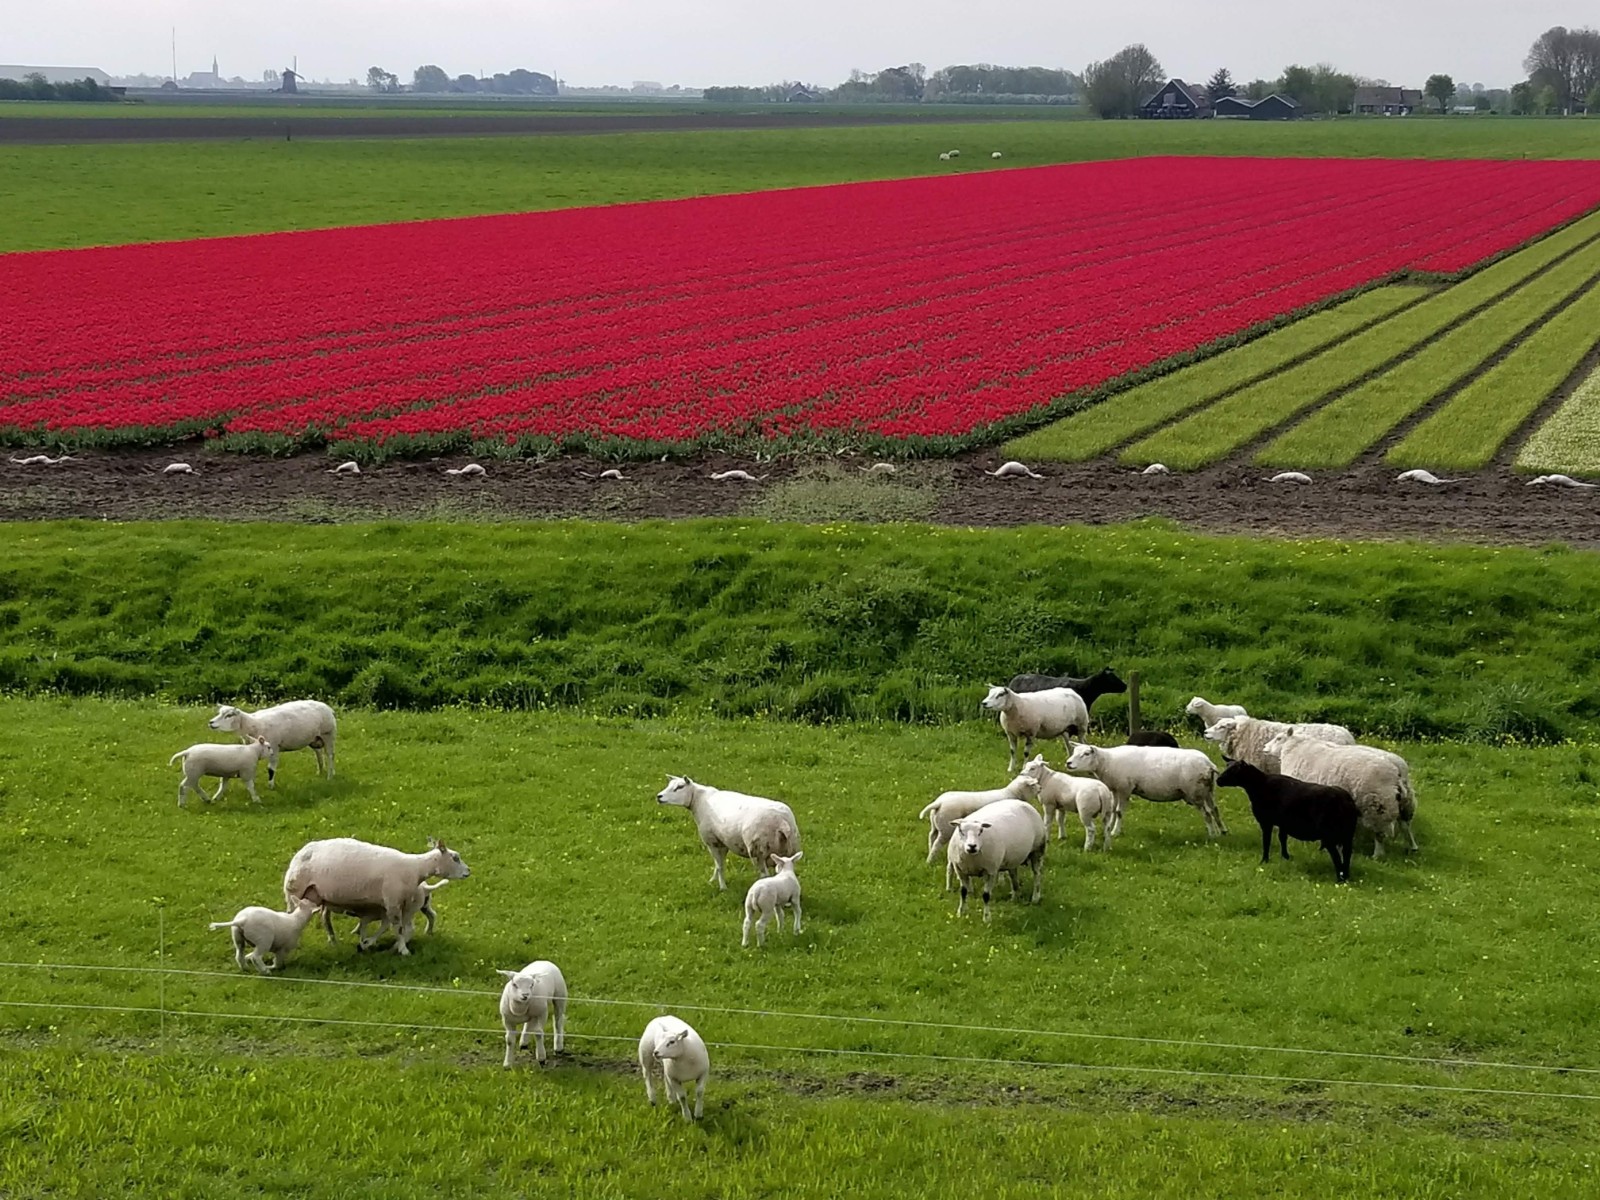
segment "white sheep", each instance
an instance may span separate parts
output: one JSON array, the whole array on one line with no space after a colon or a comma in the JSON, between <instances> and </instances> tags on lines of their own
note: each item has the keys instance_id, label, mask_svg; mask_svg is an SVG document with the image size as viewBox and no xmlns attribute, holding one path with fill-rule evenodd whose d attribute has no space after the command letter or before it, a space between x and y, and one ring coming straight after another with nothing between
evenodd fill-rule
<instances>
[{"instance_id":1,"label":"white sheep","mask_svg":"<svg viewBox=\"0 0 1600 1200\"><path fill-rule=\"evenodd\" d=\"M395 952L408 956L414 918L421 905L420 883L430 878L463 879L471 875L460 855L435 838L426 852L413 854L344 837L309 842L294 855L285 873L283 884L286 904L291 910L310 887L315 887L322 898L325 928L331 943L335 939L330 915L334 910L359 917L377 908L382 912L380 929L373 937L359 941L358 950L367 950L391 927L397 933Z\"/></svg>"},{"instance_id":2,"label":"white sheep","mask_svg":"<svg viewBox=\"0 0 1600 1200\"><path fill-rule=\"evenodd\" d=\"M273 746L268 761L268 787L274 787L280 752L313 749L319 771L331 780L334 774L334 749L336 733L336 719L333 711L327 704L313 700L297 700L251 712L229 705L219 705L218 712L207 724L212 730L237 733L244 741L263 736Z\"/></svg>"},{"instance_id":3,"label":"white sheep","mask_svg":"<svg viewBox=\"0 0 1600 1200\"><path fill-rule=\"evenodd\" d=\"M1033 873L1032 903L1038 904L1041 896L1043 863L1049 838L1044 819L1032 805L1024 801L1008 799L994 802L957 822L947 850L947 861L961 880L957 916L963 916L968 892L968 879L983 876L984 922L991 921L991 900L994 881L1002 871L1009 877L1013 896L1019 892L1017 873L1021 865L1027 864Z\"/></svg>"},{"instance_id":4,"label":"white sheep","mask_svg":"<svg viewBox=\"0 0 1600 1200\"><path fill-rule=\"evenodd\" d=\"M997 150L991 152L990 159L999 159L1003 157L1002 152Z\"/></svg>"},{"instance_id":5,"label":"white sheep","mask_svg":"<svg viewBox=\"0 0 1600 1200\"><path fill-rule=\"evenodd\" d=\"M425 933L431 936L435 928L436 914L432 904L432 893L449 884L449 879L442 879L436 882L420 882L417 889L415 913L424 917L426 924ZM356 916L357 922L355 932L359 943L366 940L365 928L368 924L382 921L384 913L382 903L358 908L351 906L343 910L346 915Z\"/></svg>"},{"instance_id":6,"label":"white sheep","mask_svg":"<svg viewBox=\"0 0 1600 1200\"><path fill-rule=\"evenodd\" d=\"M705 1043L697 1032L685 1022L671 1014L655 1018L648 1023L638 1044L638 1063L646 1088L648 1101L652 1106L657 1102L651 1075L652 1064L659 1065L669 1101L676 1101L685 1120L702 1117L705 1090L709 1077L709 1056ZM691 1117L685 1085L693 1082L696 1093Z\"/></svg>"},{"instance_id":7,"label":"white sheep","mask_svg":"<svg viewBox=\"0 0 1600 1200\"><path fill-rule=\"evenodd\" d=\"M1354 734L1342 725L1323 723L1291 724L1249 717L1225 717L1205 728L1204 738L1217 744L1220 752L1227 759L1244 761L1269 774L1281 774L1278 758L1265 748L1275 737L1293 728L1303 736L1334 744L1349 745L1357 743Z\"/></svg>"},{"instance_id":8,"label":"white sheep","mask_svg":"<svg viewBox=\"0 0 1600 1200\"><path fill-rule=\"evenodd\" d=\"M950 156L949 152L940 152L939 157L940 161L949 161L951 156Z\"/></svg>"},{"instance_id":9,"label":"white sheep","mask_svg":"<svg viewBox=\"0 0 1600 1200\"><path fill-rule=\"evenodd\" d=\"M1034 739L1062 738L1064 748L1070 751L1070 736L1087 734L1089 727L1089 710L1083 698L1071 688L1060 687L1031 692L1015 692L1004 686L994 685L982 702L983 709L998 713L1000 726L1007 738L1010 751L1007 771L1017 771L1017 747L1019 738L1024 742L1023 759L1032 756Z\"/></svg>"},{"instance_id":10,"label":"white sheep","mask_svg":"<svg viewBox=\"0 0 1600 1200\"><path fill-rule=\"evenodd\" d=\"M1089 772L1107 786L1113 794L1116 809L1109 836L1120 835L1128 797L1138 795L1153 802L1185 801L1201 813L1209 836L1225 836L1228 831L1214 800L1216 769L1206 753L1194 749L1144 746L1099 747L1075 743L1067 764L1069 770Z\"/></svg>"},{"instance_id":11,"label":"white sheep","mask_svg":"<svg viewBox=\"0 0 1600 1200\"><path fill-rule=\"evenodd\" d=\"M236 962L241 970L245 970L247 961L264 975L284 966L290 953L297 947L305 926L322 902L315 888L311 886L297 901L293 909L286 913L260 906L250 906L240 910L230 921L209 923L210 930L230 929ZM269 967L262 958L262 954L272 954L274 962ZM251 947L249 954L245 953L246 944Z\"/></svg>"},{"instance_id":12,"label":"white sheep","mask_svg":"<svg viewBox=\"0 0 1600 1200\"><path fill-rule=\"evenodd\" d=\"M1409 850L1419 849L1410 825L1417 807L1408 764L1398 755L1379 748L1360 745L1337 745L1299 735L1297 725L1268 743L1265 751L1279 758L1283 776L1344 789L1354 798L1363 826L1374 834L1374 858L1384 857L1384 840L1393 834L1397 825L1407 838Z\"/></svg>"},{"instance_id":13,"label":"white sheep","mask_svg":"<svg viewBox=\"0 0 1600 1200\"><path fill-rule=\"evenodd\" d=\"M242 744L200 743L175 753L169 760L169 766L181 759L183 763L183 776L178 789L178 807L186 807L185 793L191 789L207 803L220 800L230 778L241 778L254 804L261 802L255 787L255 778L258 762L275 754L275 747L264 738L257 736ZM215 795L207 795L199 783L204 776L216 777L219 782Z\"/></svg>"},{"instance_id":14,"label":"white sheep","mask_svg":"<svg viewBox=\"0 0 1600 1200\"><path fill-rule=\"evenodd\" d=\"M775 873L771 876L759 878L752 883L745 898L741 947L747 947L753 920L755 925L758 947L764 947L765 930L769 919L775 919L780 933L782 929L784 905L790 905L793 910L792 933L798 935L801 931L802 908L800 883L793 866L804 855L801 851L791 856L772 855L771 860Z\"/></svg>"},{"instance_id":15,"label":"white sheep","mask_svg":"<svg viewBox=\"0 0 1600 1200\"><path fill-rule=\"evenodd\" d=\"M773 854L792 855L801 849L801 835L793 811L783 802L699 784L687 777L671 776L667 786L656 797L657 803L687 808L694 820L701 840L715 861L712 879L722 891L727 889L723 866L728 852L750 860L759 875L767 875L766 865Z\"/></svg>"},{"instance_id":16,"label":"white sheep","mask_svg":"<svg viewBox=\"0 0 1600 1200\"><path fill-rule=\"evenodd\" d=\"M990 803L1005 799L1028 800L1037 794L1037 785L1027 775L1018 775L1002 788L971 791L947 791L940 794L918 814L929 821L929 844L927 862L932 864L939 850L948 844L956 822L968 816ZM954 874L947 862L945 890L950 891L953 885Z\"/></svg>"},{"instance_id":17,"label":"white sheep","mask_svg":"<svg viewBox=\"0 0 1600 1200\"><path fill-rule=\"evenodd\" d=\"M1027 762L1023 768L1023 776L1033 780L1048 831L1053 822L1058 841L1064 836L1065 814L1070 811L1076 814L1085 831L1084 851L1094 848L1096 834L1095 821L1100 821L1103 848L1110 851L1115 834L1115 799L1110 789L1098 779L1077 777L1052 770L1041 755Z\"/></svg>"},{"instance_id":18,"label":"white sheep","mask_svg":"<svg viewBox=\"0 0 1600 1200\"><path fill-rule=\"evenodd\" d=\"M1227 717L1243 718L1249 715L1243 706L1213 704L1199 696L1195 696L1185 707L1186 714L1200 717L1203 727L1208 727Z\"/></svg>"},{"instance_id":19,"label":"white sheep","mask_svg":"<svg viewBox=\"0 0 1600 1200\"><path fill-rule=\"evenodd\" d=\"M952 159L960 157L960 149L951 149L948 153Z\"/></svg>"},{"instance_id":20,"label":"white sheep","mask_svg":"<svg viewBox=\"0 0 1600 1200\"><path fill-rule=\"evenodd\" d=\"M563 975L555 964L546 960L537 960L516 971L498 969L497 973L506 979L499 1001L499 1011L504 1029L505 1052L503 1068L513 1067L514 1050L526 1048L529 1025L533 1026L537 1061L540 1066L546 1065L545 1028L552 1015L554 1028L553 1047L558 1054L564 1049L564 1026L568 992Z\"/></svg>"}]
</instances>

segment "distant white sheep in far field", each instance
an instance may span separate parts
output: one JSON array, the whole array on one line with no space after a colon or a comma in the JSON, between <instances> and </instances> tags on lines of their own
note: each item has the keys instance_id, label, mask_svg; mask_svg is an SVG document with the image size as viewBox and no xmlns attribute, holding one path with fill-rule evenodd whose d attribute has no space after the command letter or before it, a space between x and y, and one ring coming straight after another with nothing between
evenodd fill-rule
<instances>
[{"instance_id":1,"label":"distant white sheep in far field","mask_svg":"<svg viewBox=\"0 0 1600 1200\"><path fill-rule=\"evenodd\" d=\"M388 927L396 930L395 952L408 956L414 918L423 898L418 886L428 878L465 879L471 872L459 854L434 838L427 852L414 854L345 837L311 841L296 852L284 874L283 888L287 906L291 908L313 886L322 898L325 928L331 942L334 938L330 915L334 910L358 916L381 907L382 925L374 938L357 944L360 951L370 948Z\"/></svg>"},{"instance_id":2,"label":"distant white sheep in far field","mask_svg":"<svg viewBox=\"0 0 1600 1200\"><path fill-rule=\"evenodd\" d=\"M57 465L71 461L78 461L76 456L65 454L56 457L52 457L46 454L38 454L19 458L12 455L9 460L14 465Z\"/></svg>"},{"instance_id":3,"label":"distant white sheep in far field","mask_svg":"<svg viewBox=\"0 0 1600 1200\"><path fill-rule=\"evenodd\" d=\"M951 157L949 152L940 152L939 157L940 161L949 161Z\"/></svg>"},{"instance_id":4,"label":"distant white sheep in far field","mask_svg":"<svg viewBox=\"0 0 1600 1200\"><path fill-rule=\"evenodd\" d=\"M758 476L742 469L731 469L724 471L711 473L709 479L720 482L744 482L751 483L764 481L768 476L764 474Z\"/></svg>"},{"instance_id":5,"label":"distant white sheep in far field","mask_svg":"<svg viewBox=\"0 0 1600 1200\"><path fill-rule=\"evenodd\" d=\"M1274 475L1267 481L1275 483L1283 483L1310 484L1313 480L1308 474L1298 471L1284 471Z\"/></svg>"},{"instance_id":6,"label":"distant white sheep in far field","mask_svg":"<svg viewBox=\"0 0 1600 1200\"><path fill-rule=\"evenodd\" d=\"M329 470L329 473L337 475L359 475L362 473L358 462L351 460L342 463L335 467Z\"/></svg>"},{"instance_id":7,"label":"distant white sheep in far field","mask_svg":"<svg viewBox=\"0 0 1600 1200\"><path fill-rule=\"evenodd\" d=\"M199 473L192 465L186 462L174 462L164 467L161 473L167 476L180 475L178 474L198 475Z\"/></svg>"},{"instance_id":8,"label":"distant white sheep in far field","mask_svg":"<svg viewBox=\"0 0 1600 1200\"><path fill-rule=\"evenodd\" d=\"M997 150L991 152L990 159L998 159L1002 158L1002 152Z\"/></svg>"}]
</instances>

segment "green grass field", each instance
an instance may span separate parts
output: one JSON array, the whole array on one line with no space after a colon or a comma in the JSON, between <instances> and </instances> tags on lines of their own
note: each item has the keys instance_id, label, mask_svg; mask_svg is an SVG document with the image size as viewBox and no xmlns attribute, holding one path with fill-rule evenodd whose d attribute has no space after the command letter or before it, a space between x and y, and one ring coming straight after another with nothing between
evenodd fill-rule
<instances>
[{"instance_id":1,"label":"green grass field","mask_svg":"<svg viewBox=\"0 0 1600 1200\"><path fill-rule=\"evenodd\" d=\"M1533 433L1519 451L1515 465L1522 470L1541 473L1554 472L1589 475L1600 474L1600 369L1591 372L1548 420Z\"/></svg>"}]
</instances>

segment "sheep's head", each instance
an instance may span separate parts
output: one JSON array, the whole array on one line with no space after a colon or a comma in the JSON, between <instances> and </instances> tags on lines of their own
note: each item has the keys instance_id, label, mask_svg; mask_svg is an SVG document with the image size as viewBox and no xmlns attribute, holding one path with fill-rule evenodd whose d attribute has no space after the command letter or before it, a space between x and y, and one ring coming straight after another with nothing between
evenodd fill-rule
<instances>
[{"instance_id":1,"label":"sheep's head","mask_svg":"<svg viewBox=\"0 0 1600 1200\"><path fill-rule=\"evenodd\" d=\"M990 688L988 693L981 703L982 708L989 711L1003 711L1006 707L1007 697L1011 694L1007 688L996 684Z\"/></svg>"},{"instance_id":2,"label":"sheep's head","mask_svg":"<svg viewBox=\"0 0 1600 1200\"><path fill-rule=\"evenodd\" d=\"M1237 717L1224 717L1205 729L1203 736L1208 740L1216 743L1226 751L1231 746L1237 727Z\"/></svg>"},{"instance_id":3,"label":"sheep's head","mask_svg":"<svg viewBox=\"0 0 1600 1200\"><path fill-rule=\"evenodd\" d=\"M1217 785L1231 787L1244 787L1246 779L1250 776L1251 772L1260 773L1258 769L1243 761L1229 759L1223 771L1219 773L1216 779Z\"/></svg>"},{"instance_id":4,"label":"sheep's head","mask_svg":"<svg viewBox=\"0 0 1600 1200\"><path fill-rule=\"evenodd\" d=\"M462 879L470 876L470 869L464 862L459 853L451 849L438 838L429 839L429 846L436 856L436 869L431 873L441 876L445 879Z\"/></svg>"},{"instance_id":5,"label":"sheep's head","mask_svg":"<svg viewBox=\"0 0 1600 1200\"><path fill-rule=\"evenodd\" d=\"M1102 691L1109 693L1124 693L1128 690L1126 682L1114 672L1112 668L1105 666L1087 681L1098 684Z\"/></svg>"},{"instance_id":6,"label":"sheep's head","mask_svg":"<svg viewBox=\"0 0 1600 1200\"><path fill-rule=\"evenodd\" d=\"M691 778L685 777L671 776L667 785L656 797L657 803L688 807L692 801L695 785Z\"/></svg>"},{"instance_id":7,"label":"sheep's head","mask_svg":"<svg viewBox=\"0 0 1600 1200\"><path fill-rule=\"evenodd\" d=\"M1049 769L1044 756L1041 754L1026 762L1021 769L1018 780L1027 780L1036 791Z\"/></svg>"},{"instance_id":8,"label":"sheep's head","mask_svg":"<svg viewBox=\"0 0 1600 1200\"><path fill-rule=\"evenodd\" d=\"M1093 771L1098 762L1098 748L1088 744L1074 743L1067 764L1068 770L1076 770Z\"/></svg>"},{"instance_id":9,"label":"sheep's head","mask_svg":"<svg viewBox=\"0 0 1600 1200\"><path fill-rule=\"evenodd\" d=\"M1295 729L1291 728L1285 731L1277 734L1267 741L1263 748L1264 755L1271 757L1281 757L1286 741L1293 735Z\"/></svg>"},{"instance_id":10,"label":"sheep's head","mask_svg":"<svg viewBox=\"0 0 1600 1200\"><path fill-rule=\"evenodd\" d=\"M208 725L213 730L229 732L238 732L242 712L237 707L226 705L219 705L217 714L209 720Z\"/></svg>"},{"instance_id":11,"label":"sheep's head","mask_svg":"<svg viewBox=\"0 0 1600 1200\"><path fill-rule=\"evenodd\" d=\"M952 834L952 841L965 855L976 855L981 851L983 831L991 827L991 822L966 819L955 823Z\"/></svg>"},{"instance_id":12,"label":"sheep's head","mask_svg":"<svg viewBox=\"0 0 1600 1200\"><path fill-rule=\"evenodd\" d=\"M680 1057L688 1048L687 1039L691 1031L687 1026L674 1032L659 1037L653 1055L658 1060Z\"/></svg>"},{"instance_id":13,"label":"sheep's head","mask_svg":"<svg viewBox=\"0 0 1600 1200\"><path fill-rule=\"evenodd\" d=\"M781 874L786 872L793 873L795 863L802 858L805 852L801 851L792 856L784 856L774 853L769 856L776 873Z\"/></svg>"},{"instance_id":14,"label":"sheep's head","mask_svg":"<svg viewBox=\"0 0 1600 1200\"><path fill-rule=\"evenodd\" d=\"M1189 715L1200 715L1203 709L1208 703L1203 697L1195 696L1187 705L1185 711Z\"/></svg>"},{"instance_id":15,"label":"sheep's head","mask_svg":"<svg viewBox=\"0 0 1600 1200\"><path fill-rule=\"evenodd\" d=\"M271 758L275 760L276 749L265 737L258 735L251 739L250 746L255 752L258 758Z\"/></svg>"},{"instance_id":16,"label":"sheep's head","mask_svg":"<svg viewBox=\"0 0 1600 1200\"><path fill-rule=\"evenodd\" d=\"M506 989L514 999L520 1002L527 1002L533 998L535 981L533 975L519 971L512 971L498 968L496 972L507 980Z\"/></svg>"}]
</instances>

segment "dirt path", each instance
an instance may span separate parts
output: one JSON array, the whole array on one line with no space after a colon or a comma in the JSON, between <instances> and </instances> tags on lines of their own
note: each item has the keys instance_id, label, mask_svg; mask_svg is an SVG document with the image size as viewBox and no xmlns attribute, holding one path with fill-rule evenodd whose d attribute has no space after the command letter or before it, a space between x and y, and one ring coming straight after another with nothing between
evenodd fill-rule
<instances>
[{"instance_id":1,"label":"dirt path","mask_svg":"<svg viewBox=\"0 0 1600 1200\"><path fill-rule=\"evenodd\" d=\"M82 518L119 520L172 518L261 519L321 522L384 518L417 519L588 517L625 520L749 514L758 503L780 516L785 486L820 473L820 460L796 458L761 464L709 455L682 461L622 464L622 483L591 478L614 464L575 456L547 461L487 461L483 478L449 478L443 469L467 462L462 458L390 463L352 477L329 474L333 461L318 453L275 460L192 448L88 453L61 466L21 466L0 459L0 519ZM1394 470L1371 464L1340 472L1316 473L1312 485L1268 484L1264 469L1232 464L1190 474L1147 477L1107 461L1075 466L1045 464L1045 479L991 479L982 472L999 461L992 450L934 462L902 464L888 487L919 488L932 521L954 525L1097 524L1156 516L1204 531L1382 539L1409 537L1488 544L1563 544L1600 550L1600 490L1532 488L1500 466L1445 487L1397 484ZM714 483L708 474L733 466L768 476L761 484ZM199 475L163 476L160 468L178 458L196 465ZM846 488L866 460L836 460Z\"/></svg>"}]
</instances>

